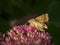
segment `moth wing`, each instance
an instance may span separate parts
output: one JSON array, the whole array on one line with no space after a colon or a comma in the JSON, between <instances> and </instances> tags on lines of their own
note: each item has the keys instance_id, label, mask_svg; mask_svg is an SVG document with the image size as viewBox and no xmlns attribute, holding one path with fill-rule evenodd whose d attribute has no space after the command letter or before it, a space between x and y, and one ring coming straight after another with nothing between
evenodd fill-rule
<instances>
[{"instance_id":1,"label":"moth wing","mask_svg":"<svg viewBox=\"0 0 60 45\"><path fill-rule=\"evenodd\" d=\"M49 18L48 19L48 14L46 13L36 18L35 19L39 22L48 22Z\"/></svg>"},{"instance_id":2,"label":"moth wing","mask_svg":"<svg viewBox=\"0 0 60 45\"><path fill-rule=\"evenodd\" d=\"M41 23L40 23L34 19L30 19L28 22L30 26L36 27L38 30L43 31L45 30L42 28L43 24Z\"/></svg>"}]
</instances>

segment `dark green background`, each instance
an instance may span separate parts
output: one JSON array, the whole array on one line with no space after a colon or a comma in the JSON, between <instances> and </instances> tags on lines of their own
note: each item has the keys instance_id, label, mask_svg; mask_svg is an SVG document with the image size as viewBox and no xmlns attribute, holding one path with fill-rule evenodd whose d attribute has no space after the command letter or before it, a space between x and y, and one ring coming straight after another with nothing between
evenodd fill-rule
<instances>
[{"instance_id":1,"label":"dark green background","mask_svg":"<svg viewBox=\"0 0 60 45\"><path fill-rule=\"evenodd\" d=\"M39 15L47 12L49 15L49 20L50 18L48 26L48 30L45 31L47 31L51 34L53 42L57 45L60 45L60 1L58 0L0 0L0 31L4 33L11 28L9 22L10 21L14 19L19 19L23 17L24 16L32 14L35 14ZM32 16L34 15L30 15Z\"/></svg>"}]
</instances>

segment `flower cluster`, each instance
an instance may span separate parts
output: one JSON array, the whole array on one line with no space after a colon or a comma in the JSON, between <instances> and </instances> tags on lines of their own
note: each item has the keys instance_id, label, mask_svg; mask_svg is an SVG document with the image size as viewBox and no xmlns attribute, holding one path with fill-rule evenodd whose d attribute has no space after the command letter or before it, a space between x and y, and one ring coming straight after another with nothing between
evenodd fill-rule
<instances>
[{"instance_id":1,"label":"flower cluster","mask_svg":"<svg viewBox=\"0 0 60 45\"><path fill-rule=\"evenodd\" d=\"M44 32L46 31L42 32L38 30L34 27L24 24L24 25L15 26L11 29L9 30L11 31L6 31L8 32L4 35L3 33L3 36L0 32L0 45L51 45L51 38L49 34L47 33L49 32Z\"/></svg>"}]
</instances>

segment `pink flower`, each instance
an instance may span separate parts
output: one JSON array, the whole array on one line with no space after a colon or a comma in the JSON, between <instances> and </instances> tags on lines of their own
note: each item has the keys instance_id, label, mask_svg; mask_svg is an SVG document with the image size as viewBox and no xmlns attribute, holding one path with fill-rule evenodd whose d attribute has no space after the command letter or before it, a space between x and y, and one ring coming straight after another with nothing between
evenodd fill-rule
<instances>
[{"instance_id":1,"label":"pink flower","mask_svg":"<svg viewBox=\"0 0 60 45\"><path fill-rule=\"evenodd\" d=\"M29 26L25 24L26 25L23 25L24 30L28 31L26 32L29 33L35 33L37 30L35 27Z\"/></svg>"},{"instance_id":2,"label":"pink flower","mask_svg":"<svg viewBox=\"0 0 60 45\"><path fill-rule=\"evenodd\" d=\"M24 32L22 28L23 27L18 26L14 26L16 27L13 27L13 29L16 33L21 34Z\"/></svg>"},{"instance_id":3,"label":"pink flower","mask_svg":"<svg viewBox=\"0 0 60 45\"><path fill-rule=\"evenodd\" d=\"M8 30L7 35L8 35L12 38L17 34L12 30L10 30L10 33Z\"/></svg>"},{"instance_id":4,"label":"pink flower","mask_svg":"<svg viewBox=\"0 0 60 45\"><path fill-rule=\"evenodd\" d=\"M15 26L9 31L6 33L8 35L4 37L2 36L2 34L0 34L1 37L0 38L1 41L0 42L1 45L50 45L51 44L51 38L50 35L47 32L40 32L40 31L37 31L37 29L34 27L25 24L20 26ZM4 39L6 39L4 40ZM3 37L3 38L2 37ZM2 40L1 39L2 39Z\"/></svg>"}]
</instances>

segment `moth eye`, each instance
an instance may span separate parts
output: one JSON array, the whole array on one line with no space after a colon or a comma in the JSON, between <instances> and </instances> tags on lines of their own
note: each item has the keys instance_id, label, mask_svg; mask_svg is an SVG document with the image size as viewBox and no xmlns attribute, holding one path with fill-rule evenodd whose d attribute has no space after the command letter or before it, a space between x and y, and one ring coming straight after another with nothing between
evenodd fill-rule
<instances>
[{"instance_id":1,"label":"moth eye","mask_svg":"<svg viewBox=\"0 0 60 45\"><path fill-rule=\"evenodd\" d=\"M29 25L29 23L25 23L28 25Z\"/></svg>"}]
</instances>

